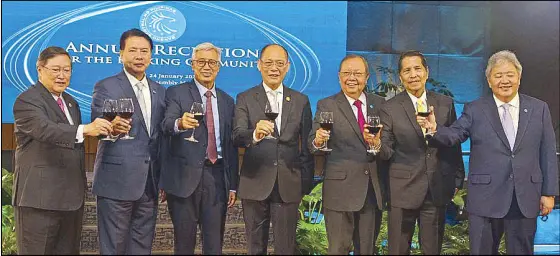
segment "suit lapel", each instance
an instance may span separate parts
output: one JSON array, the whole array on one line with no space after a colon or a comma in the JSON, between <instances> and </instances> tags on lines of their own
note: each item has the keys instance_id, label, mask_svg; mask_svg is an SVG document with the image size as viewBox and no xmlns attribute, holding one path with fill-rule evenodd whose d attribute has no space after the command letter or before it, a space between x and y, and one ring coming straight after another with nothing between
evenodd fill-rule
<instances>
[{"instance_id":1,"label":"suit lapel","mask_svg":"<svg viewBox=\"0 0 560 256\"><path fill-rule=\"evenodd\" d=\"M520 143L525 133L531 116L532 110L527 103L526 98L522 95L520 93L519 98L520 101L518 129L517 131L513 151L511 152L515 152L519 146Z\"/></svg>"},{"instance_id":2,"label":"suit lapel","mask_svg":"<svg viewBox=\"0 0 560 256\"><path fill-rule=\"evenodd\" d=\"M68 121L66 116L62 111L55 100L52 95L46 88L43 84L39 82L35 85L38 86L41 94L43 98L47 104L51 109L53 109L57 116L63 120L65 120L68 125L70 121Z\"/></svg>"},{"instance_id":3,"label":"suit lapel","mask_svg":"<svg viewBox=\"0 0 560 256\"><path fill-rule=\"evenodd\" d=\"M348 101L346 97L343 92L340 92L336 97L338 107L348 121L353 130L360 140L364 146L366 145L363 136L359 127L358 122Z\"/></svg>"},{"instance_id":4,"label":"suit lapel","mask_svg":"<svg viewBox=\"0 0 560 256\"><path fill-rule=\"evenodd\" d=\"M268 96L267 98L266 93L262 84L262 82L256 89L256 92L254 96L256 101L258 102L262 110L262 113L264 113L266 104L266 101L268 101Z\"/></svg>"},{"instance_id":5,"label":"suit lapel","mask_svg":"<svg viewBox=\"0 0 560 256\"><path fill-rule=\"evenodd\" d=\"M131 98L133 102L134 108L134 112L133 117L139 119L142 126L146 132L147 134L147 128L142 114L141 113L141 109L131 84L123 70L117 77L120 81L119 84L121 87L124 93L125 98Z\"/></svg>"},{"instance_id":6,"label":"suit lapel","mask_svg":"<svg viewBox=\"0 0 560 256\"><path fill-rule=\"evenodd\" d=\"M283 88L282 111L281 120L280 135L281 137L284 133L285 128L287 125L288 121L288 117L291 116L291 108L293 104L292 102L287 100L288 98L291 99L292 92L291 89L290 89L285 86Z\"/></svg>"},{"instance_id":7,"label":"suit lapel","mask_svg":"<svg viewBox=\"0 0 560 256\"><path fill-rule=\"evenodd\" d=\"M62 95L66 104L66 108L67 108L73 121L74 125L79 125L81 122L81 117L79 116L78 109L76 102L74 102L69 94L65 93L62 94Z\"/></svg>"},{"instance_id":8,"label":"suit lapel","mask_svg":"<svg viewBox=\"0 0 560 256\"><path fill-rule=\"evenodd\" d=\"M485 104L485 108L484 106L483 111L489 120L491 125L506 148L510 149L510 145L508 141L502 125L499 116L497 107L495 102L492 96L488 96L490 97L486 97Z\"/></svg>"},{"instance_id":9,"label":"suit lapel","mask_svg":"<svg viewBox=\"0 0 560 256\"><path fill-rule=\"evenodd\" d=\"M406 91L403 91L400 95L401 98L400 101L401 104L408 117L411 124L419 137L423 140L424 140L424 135L421 129L416 120L416 112L412 102Z\"/></svg>"}]
</instances>

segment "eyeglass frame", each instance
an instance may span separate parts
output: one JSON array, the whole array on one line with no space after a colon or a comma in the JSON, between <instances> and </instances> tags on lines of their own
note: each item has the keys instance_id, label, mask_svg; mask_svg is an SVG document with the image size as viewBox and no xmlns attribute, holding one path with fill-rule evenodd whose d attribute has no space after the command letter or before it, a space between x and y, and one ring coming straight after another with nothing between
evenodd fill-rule
<instances>
[{"instance_id":1,"label":"eyeglass frame","mask_svg":"<svg viewBox=\"0 0 560 256\"><path fill-rule=\"evenodd\" d=\"M200 68L202 68L206 66L208 64L209 67L213 69L214 68L218 67L220 64L220 62L216 60L210 59L193 59L192 61L193 63L197 63L196 66ZM213 64L211 64L211 61L215 63ZM203 63L203 65L198 64L200 63Z\"/></svg>"},{"instance_id":2,"label":"eyeglass frame","mask_svg":"<svg viewBox=\"0 0 560 256\"><path fill-rule=\"evenodd\" d=\"M357 78L360 78L365 76L369 73L365 72L357 71L340 71L339 74L340 75L343 77L349 77L353 75Z\"/></svg>"},{"instance_id":3,"label":"eyeglass frame","mask_svg":"<svg viewBox=\"0 0 560 256\"><path fill-rule=\"evenodd\" d=\"M72 72L72 68L67 69L63 68L61 68L57 70L50 68L44 65L42 67L50 71L53 75L58 76L56 75L62 74L66 76L70 76Z\"/></svg>"},{"instance_id":4,"label":"eyeglass frame","mask_svg":"<svg viewBox=\"0 0 560 256\"><path fill-rule=\"evenodd\" d=\"M266 60L260 59L261 62L263 67L267 68L271 68L274 66L276 66L278 68L283 68L287 66L289 62L290 61L278 60L274 60L268 59ZM279 63L277 62L284 63L280 65L279 64Z\"/></svg>"}]
</instances>

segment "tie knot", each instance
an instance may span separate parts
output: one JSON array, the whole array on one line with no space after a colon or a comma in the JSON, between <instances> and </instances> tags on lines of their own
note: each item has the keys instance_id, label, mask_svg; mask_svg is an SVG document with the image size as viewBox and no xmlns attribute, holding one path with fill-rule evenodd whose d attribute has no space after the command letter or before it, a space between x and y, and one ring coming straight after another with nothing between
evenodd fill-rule
<instances>
[{"instance_id":1,"label":"tie knot","mask_svg":"<svg viewBox=\"0 0 560 256\"><path fill-rule=\"evenodd\" d=\"M144 87L144 84L142 82L138 82L135 86L136 86L138 90L142 91Z\"/></svg>"},{"instance_id":2,"label":"tie knot","mask_svg":"<svg viewBox=\"0 0 560 256\"><path fill-rule=\"evenodd\" d=\"M60 97L57 98L57 103L59 106L63 104L62 98Z\"/></svg>"},{"instance_id":3,"label":"tie knot","mask_svg":"<svg viewBox=\"0 0 560 256\"><path fill-rule=\"evenodd\" d=\"M209 98L213 95L212 91L208 90L205 94L206 97Z\"/></svg>"},{"instance_id":4,"label":"tie knot","mask_svg":"<svg viewBox=\"0 0 560 256\"><path fill-rule=\"evenodd\" d=\"M510 105L509 103L504 103L506 104L502 104L501 106L505 111L509 111Z\"/></svg>"},{"instance_id":5,"label":"tie knot","mask_svg":"<svg viewBox=\"0 0 560 256\"><path fill-rule=\"evenodd\" d=\"M354 101L353 105L354 105L359 109L361 109L362 103L359 99L355 101Z\"/></svg>"}]
</instances>

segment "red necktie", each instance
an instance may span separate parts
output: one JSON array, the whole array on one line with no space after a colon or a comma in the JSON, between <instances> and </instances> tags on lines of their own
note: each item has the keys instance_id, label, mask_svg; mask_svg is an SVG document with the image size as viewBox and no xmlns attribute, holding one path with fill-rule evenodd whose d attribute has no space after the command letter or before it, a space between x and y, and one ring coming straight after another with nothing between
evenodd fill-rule
<instances>
[{"instance_id":1,"label":"red necktie","mask_svg":"<svg viewBox=\"0 0 560 256\"><path fill-rule=\"evenodd\" d=\"M65 109L64 104L61 97L58 97L57 102L58 106L59 106L63 113L65 113Z\"/></svg>"},{"instance_id":2,"label":"red necktie","mask_svg":"<svg viewBox=\"0 0 560 256\"><path fill-rule=\"evenodd\" d=\"M357 119L359 127L361 132L363 132L364 128L365 120L362 110L362 103L360 100L356 100L353 105L355 105L356 106L358 111L357 116L358 117Z\"/></svg>"},{"instance_id":3,"label":"red necktie","mask_svg":"<svg viewBox=\"0 0 560 256\"><path fill-rule=\"evenodd\" d=\"M215 163L217 159L217 150L215 132L214 121L213 116L212 103L211 98L212 100L212 92L208 90L205 94L207 100L206 101L206 114L205 112L206 117L208 132L208 137L207 156L209 160L213 163Z\"/></svg>"}]
</instances>

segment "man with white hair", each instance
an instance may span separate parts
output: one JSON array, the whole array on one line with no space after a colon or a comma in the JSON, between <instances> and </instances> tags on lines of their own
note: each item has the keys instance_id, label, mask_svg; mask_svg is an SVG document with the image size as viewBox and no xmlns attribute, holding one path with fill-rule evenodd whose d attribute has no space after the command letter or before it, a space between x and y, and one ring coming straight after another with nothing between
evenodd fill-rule
<instances>
[{"instance_id":1,"label":"man with white hair","mask_svg":"<svg viewBox=\"0 0 560 256\"><path fill-rule=\"evenodd\" d=\"M174 226L174 238L175 254L195 254L197 225L200 225L203 244L202 253L206 255L221 255L227 207L232 207L235 202L238 177L238 161L237 148L233 146L232 133L234 110L234 102L232 97L216 87L215 80L220 68L221 49L210 43L202 43L194 48L191 65L194 72L194 80L170 87L166 91L166 107L163 128L169 147L169 152L164 157L161 179L161 187L164 192L164 200L167 199L169 212ZM196 103L202 103L203 108L199 111L192 107ZM204 115L197 122L196 113Z\"/></svg>"},{"instance_id":2,"label":"man with white hair","mask_svg":"<svg viewBox=\"0 0 560 256\"><path fill-rule=\"evenodd\" d=\"M558 179L558 165L555 153L555 136L548 106L545 102L518 92L521 78L522 67L514 53L506 50L495 53L490 57L486 71L486 77L493 94L465 105L462 116L448 128L437 124L433 114L426 118L418 116L417 120L421 126L437 131L431 139L448 146L457 144L471 138L470 171L468 177L467 209L469 213L469 233L471 254L495 254L502 234L491 233L503 224L505 230L507 254L533 254L533 250L536 227L536 219L538 215L546 216L551 212L554 204L554 196L559 196Z\"/></svg>"}]
</instances>

